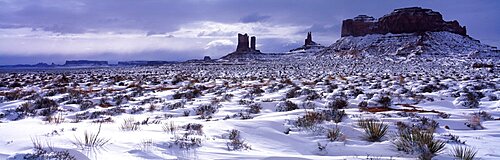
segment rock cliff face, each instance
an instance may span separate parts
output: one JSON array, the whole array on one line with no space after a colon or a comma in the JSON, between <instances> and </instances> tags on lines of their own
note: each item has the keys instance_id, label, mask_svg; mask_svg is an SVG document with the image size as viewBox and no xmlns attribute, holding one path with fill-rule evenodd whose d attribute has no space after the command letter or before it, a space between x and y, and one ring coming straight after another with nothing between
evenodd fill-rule
<instances>
[{"instance_id":1,"label":"rock cliff face","mask_svg":"<svg viewBox=\"0 0 500 160\"><path fill-rule=\"evenodd\" d=\"M352 36L356 37L359 36L364 36L370 34L384 34L391 33L395 34L408 33L413 33L434 32L445 31L465 36L467 35L465 26L461 27L457 21L452 21L450 22L444 21L442 15L438 12L433 11L430 9L425 9L418 7L413 7L409 8L396 9L392 12L376 20L375 18L365 15L360 15L352 19L343 20L342 27L341 37Z\"/></svg>"}]
</instances>

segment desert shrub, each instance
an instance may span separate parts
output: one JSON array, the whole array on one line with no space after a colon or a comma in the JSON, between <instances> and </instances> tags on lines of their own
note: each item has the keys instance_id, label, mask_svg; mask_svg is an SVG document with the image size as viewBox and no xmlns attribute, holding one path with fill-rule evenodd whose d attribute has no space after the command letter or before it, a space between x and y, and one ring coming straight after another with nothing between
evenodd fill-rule
<instances>
[{"instance_id":1,"label":"desert shrub","mask_svg":"<svg viewBox=\"0 0 500 160\"><path fill-rule=\"evenodd\" d=\"M203 126L202 124L194 123L189 123L186 125L182 127L191 134L203 135Z\"/></svg>"},{"instance_id":2,"label":"desert shrub","mask_svg":"<svg viewBox=\"0 0 500 160\"><path fill-rule=\"evenodd\" d=\"M227 148L229 151L240 150L246 150L251 149L250 145L249 145L244 141L246 140L241 139L240 131L235 129L229 131L229 135L228 136L229 142L226 143Z\"/></svg>"},{"instance_id":3,"label":"desert shrub","mask_svg":"<svg viewBox=\"0 0 500 160\"><path fill-rule=\"evenodd\" d=\"M246 111L251 114L256 114L260 113L260 111L262 108L260 104L258 103L253 103L247 106L248 109Z\"/></svg>"},{"instance_id":4,"label":"desert shrub","mask_svg":"<svg viewBox=\"0 0 500 160\"><path fill-rule=\"evenodd\" d=\"M460 97L457 98L458 104L459 105L469 108L477 108L479 107L480 93L478 92L474 92L465 90L464 93L460 94Z\"/></svg>"},{"instance_id":5,"label":"desert shrub","mask_svg":"<svg viewBox=\"0 0 500 160\"><path fill-rule=\"evenodd\" d=\"M414 115L410 115L414 117L409 124L407 124L403 122L397 122L396 124L398 128L400 131L403 130L411 128L416 129L423 131L428 131L426 132L434 133L437 128L439 127L439 123L436 121L432 119L430 119L424 116L422 117Z\"/></svg>"},{"instance_id":6,"label":"desert shrub","mask_svg":"<svg viewBox=\"0 0 500 160\"><path fill-rule=\"evenodd\" d=\"M462 145L460 145L452 147L450 155L454 157L459 160L471 160L475 159L476 153L477 155L478 150L474 148Z\"/></svg>"},{"instance_id":7,"label":"desert shrub","mask_svg":"<svg viewBox=\"0 0 500 160\"><path fill-rule=\"evenodd\" d=\"M49 115L45 117L44 121L48 121L46 122L53 124L58 124L63 123L65 119L62 114L63 113L59 113L59 114L52 116L54 115Z\"/></svg>"},{"instance_id":8,"label":"desert shrub","mask_svg":"<svg viewBox=\"0 0 500 160\"><path fill-rule=\"evenodd\" d=\"M177 128L177 127L173 121L171 121L169 122L163 123L162 126L161 125L163 131L166 132L173 134L176 132Z\"/></svg>"},{"instance_id":9,"label":"desert shrub","mask_svg":"<svg viewBox=\"0 0 500 160\"><path fill-rule=\"evenodd\" d=\"M84 149L91 149L95 148L102 147L107 144L110 140L111 139L101 137L100 132L101 134L101 125L100 123L97 133L94 134L86 131L84 132L83 139L80 139L76 137L75 136L75 140L71 142L73 144L79 148Z\"/></svg>"},{"instance_id":10,"label":"desert shrub","mask_svg":"<svg viewBox=\"0 0 500 160\"><path fill-rule=\"evenodd\" d=\"M35 101L33 105L33 106L35 110L38 110L38 115L46 116L52 114L56 112L58 108L58 103L53 100L46 98L40 98L36 100Z\"/></svg>"},{"instance_id":11,"label":"desert shrub","mask_svg":"<svg viewBox=\"0 0 500 160\"><path fill-rule=\"evenodd\" d=\"M113 100L116 106L119 106L128 100L127 99L126 97L122 95L118 95L118 96L113 97Z\"/></svg>"},{"instance_id":12,"label":"desert shrub","mask_svg":"<svg viewBox=\"0 0 500 160\"><path fill-rule=\"evenodd\" d=\"M296 122L296 125L297 127L310 128L317 124L322 123L325 119L324 115L320 113L316 112L305 112L307 113L303 116L298 118Z\"/></svg>"},{"instance_id":13,"label":"desert shrub","mask_svg":"<svg viewBox=\"0 0 500 160\"><path fill-rule=\"evenodd\" d=\"M288 100L286 100L286 101L278 103L276 107L276 111L281 112L291 111L294 110L299 109L298 106L294 103Z\"/></svg>"},{"instance_id":14,"label":"desert shrub","mask_svg":"<svg viewBox=\"0 0 500 160\"><path fill-rule=\"evenodd\" d=\"M305 94L306 94L306 96L305 100L309 100L312 101L317 99L321 99L322 98L316 91L307 89L304 89L302 93Z\"/></svg>"},{"instance_id":15,"label":"desert shrub","mask_svg":"<svg viewBox=\"0 0 500 160\"><path fill-rule=\"evenodd\" d=\"M215 106L210 104L203 104L201 105L194 109L194 110L196 114L196 115L200 115L202 119L206 118L210 118L216 111L217 113L218 107L219 106Z\"/></svg>"},{"instance_id":16,"label":"desert shrub","mask_svg":"<svg viewBox=\"0 0 500 160\"><path fill-rule=\"evenodd\" d=\"M340 128L336 126L337 127L332 128L334 129L329 129L327 133L327 138L331 141L335 141L340 140L343 135L343 134L340 130Z\"/></svg>"},{"instance_id":17,"label":"desert shrub","mask_svg":"<svg viewBox=\"0 0 500 160\"><path fill-rule=\"evenodd\" d=\"M297 97L298 93L297 91L301 89L299 87L295 87L287 91L285 97L288 98L293 98Z\"/></svg>"},{"instance_id":18,"label":"desert shrub","mask_svg":"<svg viewBox=\"0 0 500 160\"><path fill-rule=\"evenodd\" d=\"M314 102L310 101L306 101L300 104L302 105L300 107L304 109L315 109L316 108L316 104Z\"/></svg>"},{"instance_id":19,"label":"desert shrub","mask_svg":"<svg viewBox=\"0 0 500 160\"><path fill-rule=\"evenodd\" d=\"M80 104L80 111L83 111L91 108L95 108L93 107L95 106L93 102L89 100L83 100Z\"/></svg>"},{"instance_id":20,"label":"desert shrub","mask_svg":"<svg viewBox=\"0 0 500 160\"><path fill-rule=\"evenodd\" d=\"M266 92L259 87L255 86L253 87L249 90L249 94L254 95L262 95L260 94L264 93Z\"/></svg>"},{"instance_id":21,"label":"desert shrub","mask_svg":"<svg viewBox=\"0 0 500 160\"><path fill-rule=\"evenodd\" d=\"M239 105L248 105L256 102L253 102L255 101L244 99L240 99L238 102Z\"/></svg>"},{"instance_id":22,"label":"desert shrub","mask_svg":"<svg viewBox=\"0 0 500 160\"><path fill-rule=\"evenodd\" d=\"M132 117L128 118L124 119L124 120L120 128L123 131L136 131L140 129L140 124L139 122L135 122L134 118Z\"/></svg>"},{"instance_id":23,"label":"desert shrub","mask_svg":"<svg viewBox=\"0 0 500 160\"><path fill-rule=\"evenodd\" d=\"M440 90L440 88L434 85L426 85L421 88L419 88L419 92L428 93L435 92Z\"/></svg>"},{"instance_id":24,"label":"desert shrub","mask_svg":"<svg viewBox=\"0 0 500 160\"><path fill-rule=\"evenodd\" d=\"M359 108L364 108L368 107L368 102L366 101L361 101L358 105Z\"/></svg>"},{"instance_id":25,"label":"desert shrub","mask_svg":"<svg viewBox=\"0 0 500 160\"><path fill-rule=\"evenodd\" d=\"M326 105L324 105L328 108L333 109L343 109L347 107L348 106L348 102L346 100L342 99L336 99L332 101L328 101Z\"/></svg>"},{"instance_id":26,"label":"desert shrub","mask_svg":"<svg viewBox=\"0 0 500 160\"><path fill-rule=\"evenodd\" d=\"M480 116L478 115L472 115L465 124L465 125L474 130L483 129L484 129L484 128L481 123L482 121Z\"/></svg>"},{"instance_id":27,"label":"desert shrub","mask_svg":"<svg viewBox=\"0 0 500 160\"><path fill-rule=\"evenodd\" d=\"M232 94L223 94L221 99L224 101L230 101L232 98L233 97L235 96Z\"/></svg>"},{"instance_id":28,"label":"desert shrub","mask_svg":"<svg viewBox=\"0 0 500 160\"><path fill-rule=\"evenodd\" d=\"M183 136L182 136L175 135L174 138L173 146L174 145L181 149L185 149L187 150L195 148L200 147L202 142L200 138L189 136L189 134L183 134ZM170 146L171 148L172 146L172 145Z\"/></svg>"},{"instance_id":29,"label":"desert shrub","mask_svg":"<svg viewBox=\"0 0 500 160\"><path fill-rule=\"evenodd\" d=\"M183 92L176 92L173 96L174 99L190 99L198 97L202 95L201 91L196 89L192 90L188 90Z\"/></svg>"},{"instance_id":30,"label":"desert shrub","mask_svg":"<svg viewBox=\"0 0 500 160\"><path fill-rule=\"evenodd\" d=\"M358 121L358 125L364 130L364 136L362 137L371 142L375 142L380 141L387 132L388 128L388 125L387 125L382 122L372 119L362 119Z\"/></svg>"},{"instance_id":31,"label":"desert shrub","mask_svg":"<svg viewBox=\"0 0 500 160\"><path fill-rule=\"evenodd\" d=\"M163 105L163 110L165 110L165 108L169 110L172 110L180 108L184 108L184 103L182 102L176 102L172 104L169 104L171 103L165 105L164 107Z\"/></svg>"},{"instance_id":32,"label":"desert shrub","mask_svg":"<svg viewBox=\"0 0 500 160\"><path fill-rule=\"evenodd\" d=\"M392 102L391 98L387 96L384 96L382 97L376 101L383 107L387 107L391 106Z\"/></svg>"},{"instance_id":33,"label":"desert shrub","mask_svg":"<svg viewBox=\"0 0 500 160\"><path fill-rule=\"evenodd\" d=\"M403 151L407 153L415 153L420 154L419 159L430 159L440 152L444 150L446 142L439 140L434 139L433 134L428 132L419 130L415 128L408 128L403 130L398 131L397 137L393 143L399 151Z\"/></svg>"},{"instance_id":34,"label":"desert shrub","mask_svg":"<svg viewBox=\"0 0 500 160\"><path fill-rule=\"evenodd\" d=\"M334 121L336 123L340 123L346 115L346 114L344 110L333 109L329 109L331 110L324 110L321 112L323 115L325 119L325 120L330 121Z\"/></svg>"},{"instance_id":35,"label":"desert shrub","mask_svg":"<svg viewBox=\"0 0 500 160\"><path fill-rule=\"evenodd\" d=\"M25 114L30 115L34 115L47 116L51 115L57 111L58 110L58 106L57 102L47 98L37 98L34 103L29 102L23 103L20 107L16 108L16 111Z\"/></svg>"},{"instance_id":36,"label":"desert shrub","mask_svg":"<svg viewBox=\"0 0 500 160\"><path fill-rule=\"evenodd\" d=\"M32 141L34 153L28 153L24 155L23 155L22 159L30 159L36 160L41 159L39 160L48 159L67 160L76 160L76 158L69 154L70 153L66 150L60 151L55 151L48 141L46 142L46 146L44 146L40 140L36 138L32 138Z\"/></svg>"}]
</instances>

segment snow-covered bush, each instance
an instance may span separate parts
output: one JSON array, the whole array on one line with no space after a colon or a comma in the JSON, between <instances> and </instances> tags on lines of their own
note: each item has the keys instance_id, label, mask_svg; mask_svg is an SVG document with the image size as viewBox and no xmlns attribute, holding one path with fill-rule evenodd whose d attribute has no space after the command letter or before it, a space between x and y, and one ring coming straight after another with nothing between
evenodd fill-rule
<instances>
[{"instance_id":1,"label":"snow-covered bush","mask_svg":"<svg viewBox=\"0 0 500 160\"><path fill-rule=\"evenodd\" d=\"M325 107L332 109L343 109L347 107L348 106L348 102L346 100L342 99L336 99L332 101L328 101L325 105Z\"/></svg>"},{"instance_id":2,"label":"snow-covered bush","mask_svg":"<svg viewBox=\"0 0 500 160\"><path fill-rule=\"evenodd\" d=\"M281 112L291 111L294 110L299 109L297 105L294 103L288 100L287 100L283 102L279 102L276 106L276 111Z\"/></svg>"},{"instance_id":3,"label":"snow-covered bush","mask_svg":"<svg viewBox=\"0 0 500 160\"><path fill-rule=\"evenodd\" d=\"M196 115L200 115L202 119L209 118L218 110L218 106L216 106L209 104L202 104L195 108L194 111Z\"/></svg>"},{"instance_id":4,"label":"snow-covered bush","mask_svg":"<svg viewBox=\"0 0 500 160\"><path fill-rule=\"evenodd\" d=\"M295 125L298 127L302 127L308 129L314 126L314 125L322 123L325 119L324 115L318 112L305 112L307 113L303 116L298 118Z\"/></svg>"},{"instance_id":5,"label":"snow-covered bush","mask_svg":"<svg viewBox=\"0 0 500 160\"><path fill-rule=\"evenodd\" d=\"M253 103L249 105L248 104L246 111L251 114L256 114L260 113L260 111L262 108L260 104L258 103Z\"/></svg>"},{"instance_id":6,"label":"snow-covered bush","mask_svg":"<svg viewBox=\"0 0 500 160\"><path fill-rule=\"evenodd\" d=\"M229 131L229 135L228 136L229 142L226 143L227 148L229 151L242 150L246 150L251 149L250 145L247 144L241 137L240 131L235 129Z\"/></svg>"}]
</instances>

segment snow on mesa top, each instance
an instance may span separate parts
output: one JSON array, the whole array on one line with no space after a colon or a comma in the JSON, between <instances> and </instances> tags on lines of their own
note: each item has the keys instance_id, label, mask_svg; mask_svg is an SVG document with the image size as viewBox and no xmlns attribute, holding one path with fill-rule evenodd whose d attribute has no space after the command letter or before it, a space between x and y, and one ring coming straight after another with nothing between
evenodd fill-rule
<instances>
[{"instance_id":1,"label":"snow on mesa top","mask_svg":"<svg viewBox=\"0 0 500 160\"><path fill-rule=\"evenodd\" d=\"M425 9L418 7L396 9L392 12L378 19L365 15L361 15L354 18L344 20L342 26L341 38L329 47L318 54L323 55L332 54L345 55L359 55L363 54L390 55L400 55L404 56L412 54L439 55L456 55L461 56L468 55L476 56L480 55L495 56L499 55L497 48L483 44L467 35L465 26L460 26L457 20L451 21L444 21L440 13L429 9Z\"/></svg>"}]
</instances>

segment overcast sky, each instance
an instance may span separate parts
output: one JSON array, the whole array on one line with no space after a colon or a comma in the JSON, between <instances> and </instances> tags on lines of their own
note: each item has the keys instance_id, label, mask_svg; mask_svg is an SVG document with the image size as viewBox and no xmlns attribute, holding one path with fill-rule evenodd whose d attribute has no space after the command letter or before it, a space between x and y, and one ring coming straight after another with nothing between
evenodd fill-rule
<instances>
[{"instance_id":1,"label":"overcast sky","mask_svg":"<svg viewBox=\"0 0 500 160\"><path fill-rule=\"evenodd\" d=\"M264 52L280 52L301 46L308 31L312 31L314 41L328 46L340 37L340 26L343 19L355 17L361 13L379 18L396 8L418 6L432 9L441 13L445 20L458 20L461 25L467 26L468 34L484 43L495 46L500 46L500 0L445 0L407 1L383 0L370 1L344 0L0 0L0 64L32 64L41 62L62 64L66 60L84 59L99 60L107 60L113 63L123 60L184 60L202 57L208 55L214 58L218 58L234 50L236 46L237 33L248 33L257 37L257 48Z\"/></svg>"}]
</instances>

